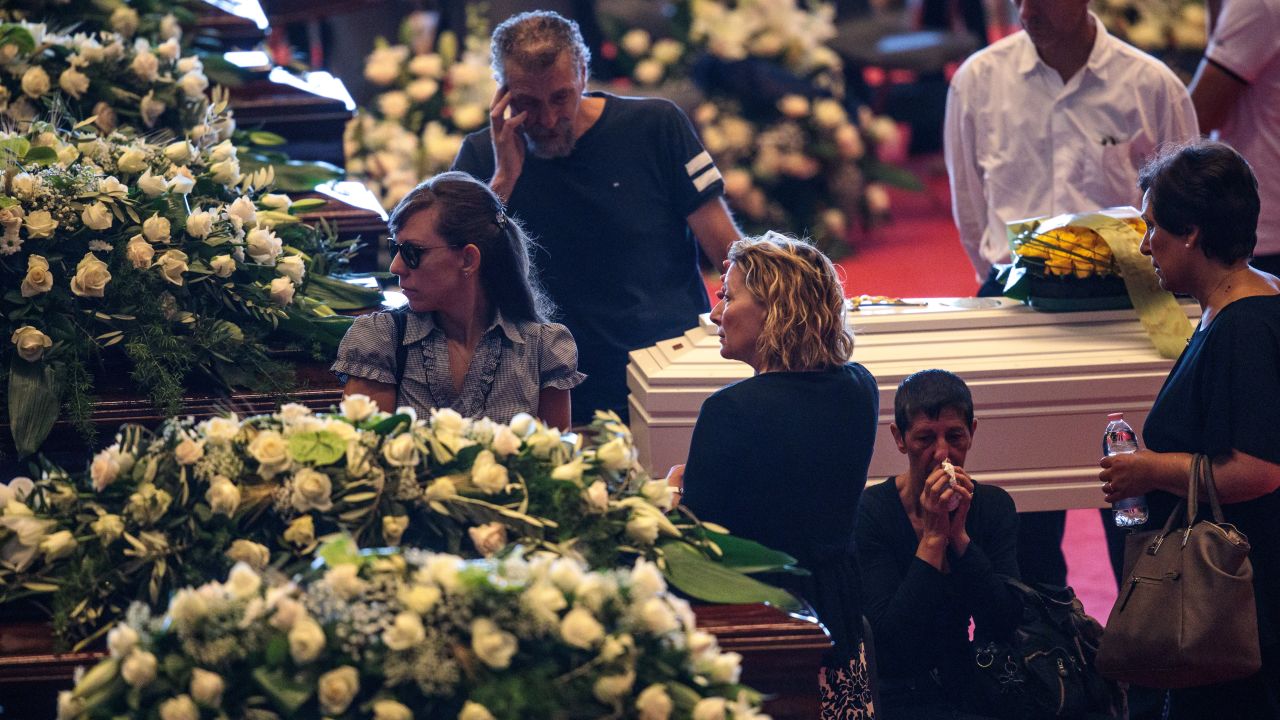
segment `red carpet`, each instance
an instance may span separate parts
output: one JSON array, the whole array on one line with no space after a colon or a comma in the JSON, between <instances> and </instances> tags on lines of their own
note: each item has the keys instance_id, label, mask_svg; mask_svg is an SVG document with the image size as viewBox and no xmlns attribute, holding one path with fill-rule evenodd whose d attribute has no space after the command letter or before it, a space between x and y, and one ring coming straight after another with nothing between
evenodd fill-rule
<instances>
[{"instance_id":1,"label":"red carpet","mask_svg":"<svg viewBox=\"0 0 1280 720\"><path fill-rule=\"evenodd\" d=\"M971 296L979 286L972 268L960 244L950 213L950 196L944 167L940 156L911 159L908 165L925 183L926 190L920 193L892 190L892 218L888 223L852 237L853 253L837 262L845 277L846 294L852 296L864 294L897 297ZM1104 623L1117 594L1106 551L1105 541L1098 513L1093 510L1069 510L1064 547L1067 556L1069 581L1089 613ZM715 278L708 283L713 296L720 282Z\"/></svg>"}]
</instances>

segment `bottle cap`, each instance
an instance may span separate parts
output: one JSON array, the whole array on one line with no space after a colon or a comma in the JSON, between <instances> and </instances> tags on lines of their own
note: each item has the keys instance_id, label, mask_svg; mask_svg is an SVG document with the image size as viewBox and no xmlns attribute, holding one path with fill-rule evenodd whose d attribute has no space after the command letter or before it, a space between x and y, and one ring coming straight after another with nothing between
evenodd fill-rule
<instances>
[{"instance_id":1,"label":"bottle cap","mask_svg":"<svg viewBox=\"0 0 1280 720\"><path fill-rule=\"evenodd\" d=\"M1108 420L1111 421L1124 420L1124 412L1116 412L1108 414Z\"/></svg>"}]
</instances>

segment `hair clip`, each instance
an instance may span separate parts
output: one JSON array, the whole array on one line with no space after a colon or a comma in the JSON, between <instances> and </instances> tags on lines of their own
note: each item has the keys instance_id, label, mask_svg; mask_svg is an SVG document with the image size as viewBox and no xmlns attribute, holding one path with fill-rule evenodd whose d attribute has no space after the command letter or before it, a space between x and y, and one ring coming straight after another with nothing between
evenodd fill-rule
<instances>
[{"instance_id":1,"label":"hair clip","mask_svg":"<svg viewBox=\"0 0 1280 720\"><path fill-rule=\"evenodd\" d=\"M505 228L507 222L507 218L502 211L498 211L495 217L495 221L497 225L501 228Z\"/></svg>"}]
</instances>

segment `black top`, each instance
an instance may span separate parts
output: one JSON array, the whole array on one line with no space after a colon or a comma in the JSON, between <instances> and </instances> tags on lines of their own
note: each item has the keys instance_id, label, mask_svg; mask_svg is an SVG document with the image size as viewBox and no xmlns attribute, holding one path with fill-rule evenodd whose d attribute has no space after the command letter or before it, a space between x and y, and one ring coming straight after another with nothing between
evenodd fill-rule
<instances>
[{"instance_id":1,"label":"black top","mask_svg":"<svg viewBox=\"0 0 1280 720\"><path fill-rule=\"evenodd\" d=\"M858 510L855 540L863 594L863 605L874 635L879 678L889 681L931 680L941 688L928 699L953 698L958 707L971 685L967 678L974 664L967 631L972 616L977 638L1005 638L1021 620L1021 605L997 575L1019 577L1016 556L1018 521L1013 499L1000 487L975 483L975 494L965 523L971 542L963 558L947 550L948 574L915 557L919 542L892 478L865 490ZM899 696L898 703L909 704L913 698Z\"/></svg>"},{"instance_id":2,"label":"black top","mask_svg":"<svg viewBox=\"0 0 1280 720\"><path fill-rule=\"evenodd\" d=\"M697 316L710 308L698 265L698 248L687 226L686 216L722 193L723 180L684 114L668 100L618 97L604 93L589 93L607 100L601 117L578 139L569 157L543 160L527 152L522 170L507 205L509 211L521 220L536 242L533 259L548 294L560 307L563 320L579 346L580 369L588 379L574 391L574 422L588 422L596 408L626 412L626 353L679 335L697 324ZM485 129L467 136L452 167L488 182L496 170L490 130Z\"/></svg>"},{"instance_id":3,"label":"black top","mask_svg":"<svg viewBox=\"0 0 1280 720\"><path fill-rule=\"evenodd\" d=\"M1280 463L1280 295L1247 297L1235 301L1220 310L1208 327L1199 327L1167 378L1143 427L1145 447L1158 452L1187 452L1218 456L1234 449L1273 463ZM1244 533L1250 542L1260 634L1264 646L1280 643L1280 489L1260 498L1247 502L1223 505L1225 519ZM1148 497L1151 516L1148 527L1159 528L1178 501L1173 494L1156 491Z\"/></svg>"},{"instance_id":4,"label":"black top","mask_svg":"<svg viewBox=\"0 0 1280 720\"><path fill-rule=\"evenodd\" d=\"M693 434L685 475L685 502L700 518L722 524L732 532L794 556L813 575L806 578L788 575L771 576L767 580L796 592L811 603L835 640L838 653L848 653L860 636L861 624L854 567L850 546L857 503L866 481L878 418L878 389L872 374L855 362L821 372L767 372L723 388L704 401Z\"/></svg>"}]
</instances>

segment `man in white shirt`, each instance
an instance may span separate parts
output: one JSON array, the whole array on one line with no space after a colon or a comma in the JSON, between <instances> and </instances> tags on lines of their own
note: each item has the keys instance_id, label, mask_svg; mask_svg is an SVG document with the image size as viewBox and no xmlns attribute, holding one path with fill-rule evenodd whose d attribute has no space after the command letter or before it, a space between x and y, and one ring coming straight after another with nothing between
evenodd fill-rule
<instances>
[{"instance_id":1,"label":"man in white shirt","mask_svg":"<svg viewBox=\"0 0 1280 720\"><path fill-rule=\"evenodd\" d=\"M1025 31L1007 37L969 58L956 73L949 92L945 124L945 151L951 186L954 216L962 242L980 282L993 278L992 266L1011 261L1004 224L1028 217L1140 204L1136 173L1162 142L1197 139L1196 115L1185 87L1163 63L1111 36L1087 8L1087 0L1020 0L1016 3ZM992 281L979 294L999 295L1001 288Z\"/></svg>"},{"instance_id":2,"label":"man in white shirt","mask_svg":"<svg viewBox=\"0 0 1280 720\"><path fill-rule=\"evenodd\" d=\"M1163 142L1196 140L1198 133L1195 112L1186 88L1164 64L1109 35L1096 17L1087 11L1088 0L1016 0L1024 31L1003 39L970 57L954 75L948 98L945 123L945 156L950 178L954 216L962 243L981 283L978 295L1001 295L995 265L1011 262L1005 224L1022 218L1140 204L1141 194L1136 184L1138 170ZM1066 585L1066 566L1061 546L1066 517L1064 511L1020 514L1019 565L1024 581Z\"/></svg>"},{"instance_id":3,"label":"man in white shirt","mask_svg":"<svg viewBox=\"0 0 1280 720\"><path fill-rule=\"evenodd\" d=\"M1280 24L1280 0L1209 0L1210 42L1191 86L1191 95L1203 134L1218 130L1220 139L1236 148L1251 165L1258 179L1261 205L1253 265L1273 274L1280 273L1280 46L1275 37Z\"/></svg>"}]
</instances>

